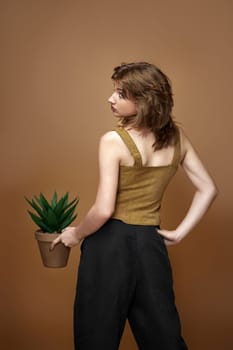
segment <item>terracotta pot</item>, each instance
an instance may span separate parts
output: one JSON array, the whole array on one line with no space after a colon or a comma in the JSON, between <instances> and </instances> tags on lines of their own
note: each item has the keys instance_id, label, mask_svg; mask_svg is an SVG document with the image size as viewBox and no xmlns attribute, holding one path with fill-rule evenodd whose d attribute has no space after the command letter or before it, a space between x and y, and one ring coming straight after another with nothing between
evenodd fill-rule
<instances>
[{"instance_id":1,"label":"terracotta pot","mask_svg":"<svg viewBox=\"0 0 233 350\"><path fill-rule=\"evenodd\" d=\"M70 247L65 247L64 244L60 243L57 244L52 251L50 249L51 243L54 239L58 237L60 235L57 233L43 233L40 231L36 231L35 233L35 237L37 241L44 266L52 268L58 268L65 267L67 264L69 256L70 251Z\"/></svg>"}]
</instances>

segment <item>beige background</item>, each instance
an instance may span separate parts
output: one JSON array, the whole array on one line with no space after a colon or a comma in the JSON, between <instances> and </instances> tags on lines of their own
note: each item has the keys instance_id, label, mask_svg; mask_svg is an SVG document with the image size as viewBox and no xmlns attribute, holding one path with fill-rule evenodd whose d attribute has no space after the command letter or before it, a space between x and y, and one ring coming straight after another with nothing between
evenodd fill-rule
<instances>
[{"instance_id":1,"label":"beige background","mask_svg":"<svg viewBox=\"0 0 233 350\"><path fill-rule=\"evenodd\" d=\"M193 142L207 167L215 179L220 191L219 197L203 221L183 243L169 249L174 271L176 297L183 325L183 332L191 350L230 350L232 346L232 242L232 136L232 61L232 2L227 0L131 1L98 1L6 0L0 2L1 50L1 114L0 145L1 161L0 204L1 226L1 348L5 350L72 350L72 309L79 253L78 247L72 251L68 268L59 270L47 269L42 266L33 233L35 227L25 210L29 208L24 200L24 195L31 196L42 191L49 197L55 188L61 195L68 190L73 198L77 193L81 199L78 209L80 219L94 200L98 178L97 157L98 140L103 133L113 127L115 122L106 101L112 90L110 77L113 67L124 61L146 60L158 64L172 80L175 98L175 115ZM163 227L173 228L183 216L192 198L193 188L180 169L168 190L163 204ZM127 324L120 350L135 350L136 346Z\"/></svg>"}]
</instances>

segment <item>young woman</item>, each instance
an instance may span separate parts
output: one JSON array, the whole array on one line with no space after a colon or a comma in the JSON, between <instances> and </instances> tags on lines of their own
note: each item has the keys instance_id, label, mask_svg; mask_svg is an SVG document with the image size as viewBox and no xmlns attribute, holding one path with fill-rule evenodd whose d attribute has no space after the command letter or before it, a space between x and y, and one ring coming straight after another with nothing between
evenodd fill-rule
<instances>
[{"instance_id":1,"label":"young woman","mask_svg":"<svg viewBox=\"0 0 233 350\"><path fill-rule=\"evenodd\" d=\"M123 64L115 68L112 77L114 84L114 91L109 100L113 114L118 118L119 123L115 130L107 133L100 139L99 156L100 179L95 202L82 221L75 227L69 227L54 241L52 247L60 241L71 248L82 241L74 315L75 350L114 350L118 349L126 319L128 319L137 343L140 350L175 350L188 349L181 335L180 320L175 306L171 270L166 246L176 244L186 237L206 212L216 195L215 185L188 139L172 119L173 98L170 84L166 75L154 65L144 62ZM190 208L184 218L173 231L160 229L160 206L165 189L176 172L180 164L184 169L196 189Z\"/></svg>"}]
</instances>

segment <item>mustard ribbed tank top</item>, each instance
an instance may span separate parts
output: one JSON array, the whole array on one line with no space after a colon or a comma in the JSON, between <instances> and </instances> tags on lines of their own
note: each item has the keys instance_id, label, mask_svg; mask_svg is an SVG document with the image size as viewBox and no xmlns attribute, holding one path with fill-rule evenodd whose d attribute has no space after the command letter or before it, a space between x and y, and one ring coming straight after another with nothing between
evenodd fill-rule
<instances>
[{"instance_id":1,"label":"mustard ribbed tank top","mask_svg":"<svg viewBox=\"0 0 233 350\"><path fill-rule=\"evenodd\" d=\"M133 166L120 166L117 195L115 209L114 213L112 217L121 220L126 223L140 225L160 225L160 210L162 198L165 190L170 181L176 172L180 161L180 136L178 136L175 145L173 159L170 165L162 166L143 166L141 155L136 145L128 132L122 127L118 127L114 129L120 136L128 148L135 161Z\"/></svg>"}]
</instances>

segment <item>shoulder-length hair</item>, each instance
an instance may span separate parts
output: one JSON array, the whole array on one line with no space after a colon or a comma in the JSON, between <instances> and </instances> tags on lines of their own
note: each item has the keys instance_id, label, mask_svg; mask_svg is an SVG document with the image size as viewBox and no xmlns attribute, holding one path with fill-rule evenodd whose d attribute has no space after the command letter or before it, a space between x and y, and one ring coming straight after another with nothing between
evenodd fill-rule
<instances>
[{"instance_id":1,"label":"shoulder-length hair","mask_svg":"<svg viewBox=\"0 0 233 350\"><path fill-rule=\"evenodd\" d=\"M119 84L123 97L134 100L136 104L137 115L133 116L120 118L120 122L122 126L130 126L139 130L143 129L147 129L153 132L155 136L155 142L153 145L154 149L157 150L175 143L178 133L178 129L172 117L172 109L174 104L170 80L159 68L152 64L145 62L138 62L136 63L124 63L119 66L115 67L112 77L113 81Z\"/></svg>"}]
</instances>

